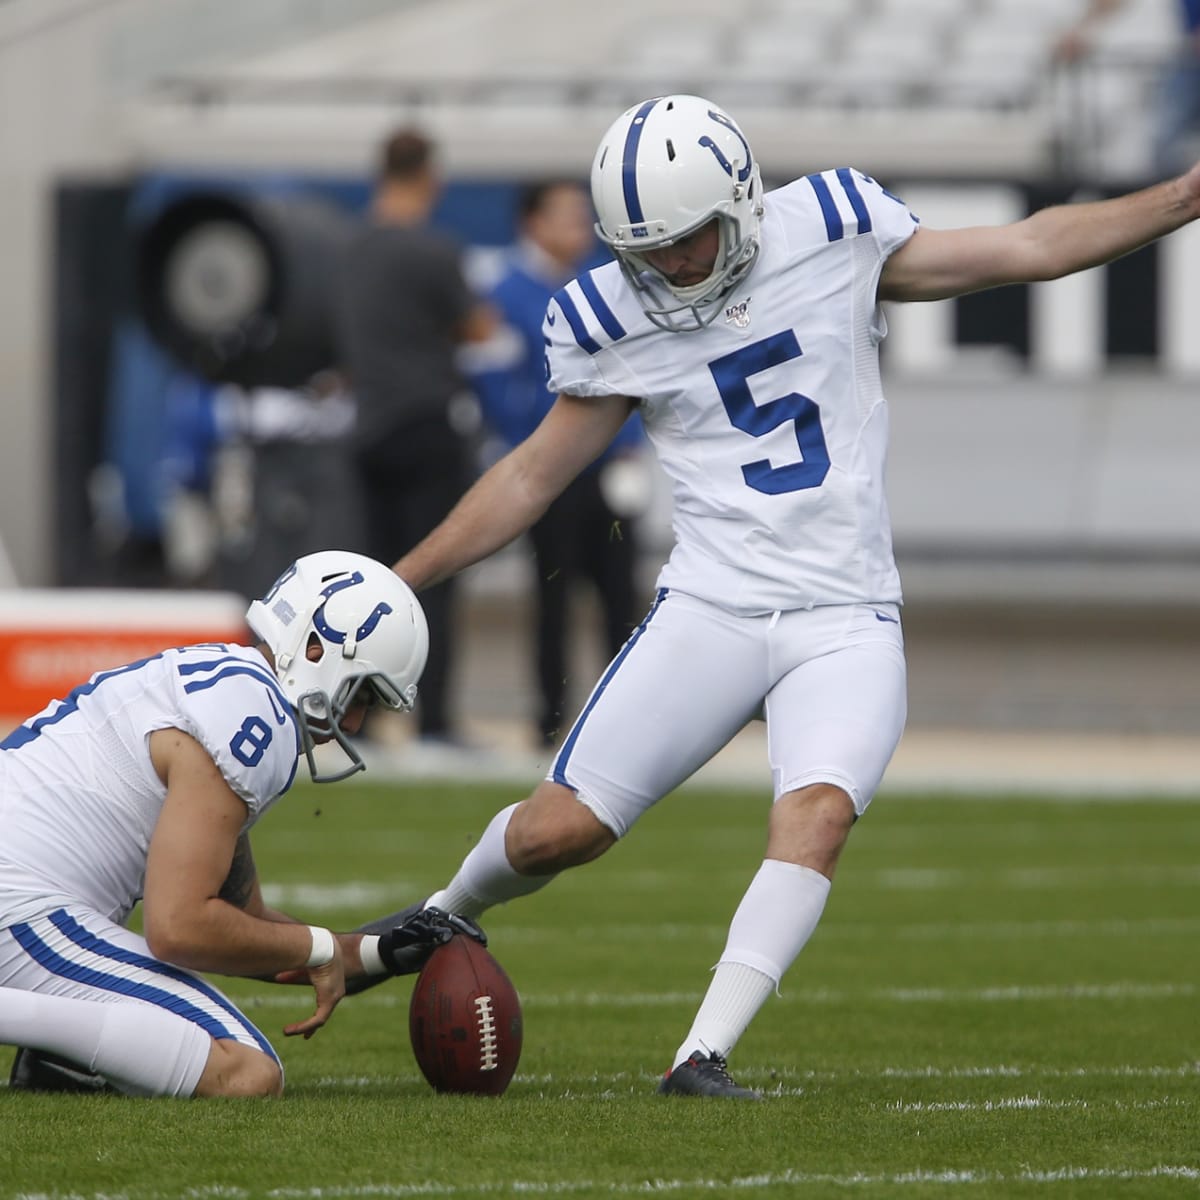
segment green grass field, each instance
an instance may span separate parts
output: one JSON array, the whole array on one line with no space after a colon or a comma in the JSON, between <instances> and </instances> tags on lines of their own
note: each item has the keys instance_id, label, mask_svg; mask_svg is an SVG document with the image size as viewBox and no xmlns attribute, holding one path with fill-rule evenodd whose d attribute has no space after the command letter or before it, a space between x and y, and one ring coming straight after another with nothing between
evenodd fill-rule
<instances>
[{"instance_id":1,"label":"green grass field","mask_svg":"<svg viewBox=\"0 0 1200 1200\"><path fill-rule=\"evenodd\" d=\"M230 980L226 986L282 1050L289 1090L282 1102L158 1102L0 1093L0 1197L279 1198L569 1195L948 1197L1172 1197L1200 1193L1200 802L881 796L852 837L823 925L731 1058L735 1076L768 1092L765 1104L673 1101L654 1095L655 1082L687 1028L736 901L761 856L767 801L763 795L691 790L670 797L605 858L484 919L495 951L523 994L526 1028L523 1060L509 1093L495 1100L433 1095L416 1070L407 1041L408 980L396 980L347 1002L311 1042L284 1041L279 1029L310 1009L307 990ZM270 901L304 918L345 928L421 896L443 882L495 808L519 796L513 788L351 785L298 789L259 825L255 849Z\"/></svg>"}]
</instances>

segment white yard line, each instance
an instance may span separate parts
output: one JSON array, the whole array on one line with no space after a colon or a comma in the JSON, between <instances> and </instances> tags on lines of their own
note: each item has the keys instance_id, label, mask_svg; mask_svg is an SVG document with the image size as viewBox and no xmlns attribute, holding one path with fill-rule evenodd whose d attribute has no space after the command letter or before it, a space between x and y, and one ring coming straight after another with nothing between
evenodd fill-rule
<instances>
[{"instance_id":1,"label":"white yard line","mask_svg":"<svg viewBox=\"0 0 1200 1200\"><path fill-rule=\"evenodd\" d=\"M322 1185L300 1188L278 1188L253 1192L237 1187L218 1185L189 1187L183 1194L186 1200L354 1200L370 1198L401 1200L412 1197L460 1197L506 1195L563 1195L587 1191L618 1195L729 1193L747 1194L774 1188L807 1188L818 1186L851 1189L859 1187L944 1185L950 1187L981 1184L1002 1185L1091 1182L1178 1181L1192 1183L1200 1179L1200 1168L1184 1165L1162 1164L1144 1169L1064 1166L1050 1169L1027 1169L1011 1172L967 1169L879 1173L825 1173L787 1170L721 1179L705 1177L661 1177L630 1183L588 1179L526 1180L456 1184L425 1182L409 1184ZM168 1200L178 1200L178 1193L140 1192L68 1193L46 1192L18 1194L15 1200Z\"/></svg>"},{"instance_id":2,"label":"white yard line","mask_svg":"<svg viewBox=\"0 0 1200 1200\"><path fill-rule=\"evenodd\" d=\"M398 910L417 897L416 889L403 883L393 884L295 882L291 883L265 883L262 888L264 900L272 907L310 911L343 910L362 908L379 911L380 915Z\"/></svg>"},{"instance_id":3,"label":"white yard line","mask_svg":"<svg viewBox=\"0 0 1200 1200\"><path fill-rule=\"evenodd\" d=\"M1016 1110L1020 1111L1045 1109L1054 1110L1143 1110L1176 1107L1188 1107L1188 1102L1179 1098L1168 1098L1140 1101L1078 1099L1053 1099L1041 1096L1018 1096L976 1101L898 1101L887 1104L886 1109L902 1115L950 1112L998 1112Z\"/></svg>"},{"instance_id":4,"label":"white yard line","mask_svg":"<svg viewBox=\"0 0 1200 1200\"><path fill-rule=\"evenodd\" d=\"M1180 865L1125 864L1116 866L1011 868L995 871L961 868L888 868L857 873L855 885L867 889L890 891L939 891L963 888L997 887L1007 891L1032 891L1106 887L1117 885L1172 888L1200 886L1200 866ZM263 897L270 906L307 911L366 909L383 913L396 910L418 897L418 890L402 881L383 883L266 882L263 886ZM515 941L531 941L560 936L556 933L517 927L505 933ZM659 872L646 872L627 883L634 888L660 887L664 879ZM718 926L682 924L670 927L691 936L708 934ZM631 935L651 927L630 926ZM661 938L664 926L653 927Z\"/></svg>"},{"instance_id":5,"label":"white yard line","mask_svg":"<svg viewBox=\"0 0 1200 1200\"><path fill-rule=\"evenodd\" d=\"M1008 868L990 872L986 869L901 867L862 871L855 876L856 885L864 889L890 891L936 891L993 888L1016 892L1072 889L1121 885L1138 887L1189 888L1200 885L1200 866L1180 865L1126 864L1113 866ZM412 902L421 893L404 880L385 883L352 882L332 883L305 881L264 883L262 892L268 905L289 911L312 912L364 909L383 914ZM638 891L662 887L664 875L648 870L626 880L626 886ZM561 936L557 933L518 927L504 934L513 940L534 942ZM692 937L724 932L716 926L683 924L671 927ZM664 926L655 926L655 936L662 937ZM630 926L630 936L637 936L638 926Z\"/></svg>"},{"instance_id":6,"label":"white yard line","mask_svg":"<svg viewBox=\"0 0 1200 1200\"><path fill-rule=\"evenodd\" d=\"M1022 985L981 988L886 988L852 992L834 989L808 988L784 992L775 1002L787 1004L835 1005L872 999L907 1004L944 1003L992 1003L1073 1000L1149 1000L1193 997L1200 991L1200 985L1184 982L1141 983L1133 980L1108 983L1082 983L1063 985ZM521 994L522 1005L528 1008L658 1008L697 1003L702 998L699 991L654 993L634 992L610 993L584 992ZM234 997L245 1009L302 1006L311 1002L308 991L289 987L286 991L258 992ZM353 1006L391 1008L408 1006L408 994L376 990L348 1000Z\"/></svg>"},{"instance_id":7,"label":"white yard line","mask_svg":"<svg viewBox=\"0 0 1200 1200\"><path fill-rule=\"evenodd\" d=\"M820 927L820 939L863 940L886 938L890 940L941 941L951 938L970 941L993 940L1022 940L1030 938L1073 938L1092 934L1106 937L1170 935L1190 935L1200 932L1200 917L1083 919L973 922L932 922L892 925L827 918ZM497 944L546 945L567 941L655 942L680 939L703 940L724 939L728 926L715 923L615 923L607 925L575 926L569 932L545 927L517 926L500 929L493 938Z\"/></svg>"},{"instance_id":8,"label":"white yard line","mask_svg":"<svg viewBox=\"0 0 1200 1200\"><path fill-rule=\"evenodd\" d=\"M876 1070L798 1070L739 1067L736 1073L739 1079L761 1084L774 1080L797 1084L843 1083L857 1081L896 1081L997 1079L1032 1082L1056 1080L1075 1081L1110 1079L1135 1079L1195 1081L1200 1078L1200 1062L1169 1066L1093 1065L1070 1068L1034 1066L995 1065L944 1068L932 1066L916 1067L887 1067ZM517 1083L571 1087L592 1084L643 1086L659 1077L647 1071L579 1074L551 1073L536 1075L518 1072L514 1078ZM364 1076L324 1077L316 1081L317 1088L367 1088L419 1079L416 1069L406 1074ZM783 1089L783 1094L803 1094L804 1088L797 1086Z\"/></svg>"},{"instance_id":9,"label":"white yard line","mask_svg":"<svg viewBox=\"0 0 1200 1200\"><path fill-rule=\"evenodd\" d=\"M1200 866L1125 863L1114 865L1087 867L1034 867L1008 868L992 871L985 868L889 868L873 871L860 871L855 878L857 886L882 890L935 891L968 887L975 891L992 886L1014 891L1074 889L1089 886L1110 888L1118 884L1160 887L1194 886L1200 883Z\"/></svg>"}]
</instances>

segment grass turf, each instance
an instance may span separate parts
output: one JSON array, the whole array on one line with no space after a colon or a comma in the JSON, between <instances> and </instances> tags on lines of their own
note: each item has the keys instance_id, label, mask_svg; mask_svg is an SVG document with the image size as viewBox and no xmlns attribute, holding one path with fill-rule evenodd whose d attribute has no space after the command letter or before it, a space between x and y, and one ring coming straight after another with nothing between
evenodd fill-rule
<instances>
[{"instance_id":1,"label":"grass turf","mask_svg":"<svg viewBox=\"0 0 1200 1200\"><path fill-rule=\"evenodd\" d=\"M307 1043L282 1039L280 1027L309 1010L308 990L229 980L222 983L281 1049L289 1088L283 1102L143 1102L114 1097L33 1096L0 1090L0 1197L359 1197L641 1194L771 1196L1167 1197L1200 1191L1200 956L1200 802L1107 799L1092 803L1033 798L880 797L853 836L819 932L733 1054L733 1075L768 1092L765 1104L672 1101L654 1095L655 1082L687 1028L736 902L761 857L768 800L762 795L695 790L670 797L609 855L532 897L486 914L493 949L523 993L526 1051L513 1086L499 1100L434 1096L419 1076L406 1041L409 980L396 980L345 1002L327 1028ZM305 919L345 928L418 898L442 883L493 811L519 795L512 788L354 784L332 789L298 788L257 829L256 856L271 901Z\"/></svg>"}]
</instances>

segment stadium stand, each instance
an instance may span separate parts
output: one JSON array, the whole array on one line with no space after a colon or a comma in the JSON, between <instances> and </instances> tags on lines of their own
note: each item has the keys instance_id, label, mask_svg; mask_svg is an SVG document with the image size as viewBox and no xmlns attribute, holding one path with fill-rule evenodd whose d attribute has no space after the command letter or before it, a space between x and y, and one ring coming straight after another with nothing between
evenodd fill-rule
<instances>
[{"instance_id":1,"label":"stadium stand","mask_svg":"<svg viewBox=\"0 0 1200 1200\"><path fill-rule=\"evenodd\" d=\"M328 143L351 109L358 120L400 111L426 119L466 168L536 170L559 162L598 133L613 111L648 94L681 89L717 96L754 130L767 169L790 170L798 140L812 161L870 161L879 173L936 171L1023 178L1056 172L1066 155L1096 164L1095 120L1080 116L1081 95L1131 129L1144 128L1146 80L1151 66L1170 50L1173 14L1162 0L1134 0L1105 33L1097 59L1075 69L1069 87L1049 67L1054 40L1080 11L1081 0L753 0L735 7L712 0L663 0L651 9L630 0L611 0L581 34L576 9L521 0L417 0L386 7L366 2L346 6L341 25L283 24L295 6L274 2L281 26L272 49L235 28L219 48L210 29L185 52L192 23L178 16L195 5L172 5L172 17L145 20L126 37L121 70L143 83L132 106L141 136L159 147L181 135L185 154L201 146L179 112L204 107L211 133L231 134L240 122L259 155L269 127ZM1129 152L1115 168L1130 173Z\"/></svg>"}]
</instances>

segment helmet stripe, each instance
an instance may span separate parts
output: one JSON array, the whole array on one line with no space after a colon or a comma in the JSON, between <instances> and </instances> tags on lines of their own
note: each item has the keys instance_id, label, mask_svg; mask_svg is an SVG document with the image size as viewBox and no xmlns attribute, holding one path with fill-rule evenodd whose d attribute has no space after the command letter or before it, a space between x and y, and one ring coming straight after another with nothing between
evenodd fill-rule
<instances>
[{"instance_id":1,"label":"helmet stripe","mask_svg":"<svg viewBox=\"0 0 1200 1200\"><path fill-rule=\"evenodd\" d=\"M660 101L660 97L645 102L634 116L627 132L623 153L622 174L623 195L630 224L640 224L645 220L637 190L637 151L644 128L644 122L649 113Z\"/></svg>"}]
</instances>

